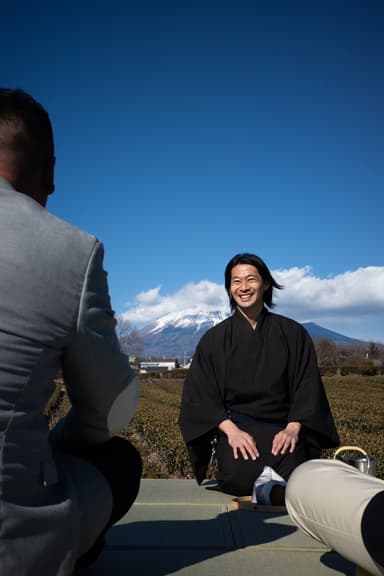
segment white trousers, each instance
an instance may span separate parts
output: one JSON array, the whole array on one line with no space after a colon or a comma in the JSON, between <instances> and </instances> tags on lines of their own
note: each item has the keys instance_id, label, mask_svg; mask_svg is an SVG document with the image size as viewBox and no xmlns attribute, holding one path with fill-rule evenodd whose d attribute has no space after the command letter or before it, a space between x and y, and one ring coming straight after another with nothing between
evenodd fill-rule
<instances>
[{"instance_id":1,"label":"white trousers","mask_svg":"<svg viewBox=\"0 0 384 576\"><path fill-rule=\"evenodd\" d=\"M366 474L339 460L331 460L319 459L306 462L295 469L289 479L286 491L286 503L288 512L293 522L309 535L328 546L372 575L379 576L384 576L384 566L376 562L368 552L363 537L361 527L364 513L368 505L375 496L382 493L379 497L382 504L384 493L384 481ZM384 510L381 503L376 522L376 516L373 523L377 525L377 531L384 547ZM372 528L372 519L369 526Z\"/></svg>"}]
</instances>

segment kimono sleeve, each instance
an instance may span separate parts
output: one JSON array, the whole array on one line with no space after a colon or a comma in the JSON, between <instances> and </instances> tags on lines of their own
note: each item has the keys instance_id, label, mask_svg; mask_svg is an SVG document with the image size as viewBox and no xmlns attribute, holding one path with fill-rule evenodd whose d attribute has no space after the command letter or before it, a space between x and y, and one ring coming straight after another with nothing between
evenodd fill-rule
<instances>
[{"instance_id":1,"label":"kimono sleeve","mask_svg":"<svg viewBox=\"0 0 384 576\"><path fill-rule=\"evenodd\" d=\"M290 384L291 404L288 421L299 421L302 425L307 444L317 449L336 447L340 442L323 384L320 375L317 363L317 358L312 339L303 327L297 325L288 337L288 342L290 361Z\"/></svg>"},{"instance_id":2,"label":"kimono sleeve","mask_svg":"<svg viewBox=\"0 0 384 576\"><path fill-rule=\"evenodd\" d=\"M212 440L216 432L218 424L228 417L224 404L225 360L216 348L212 350L209 344L209 336L205 335L200 342L198 346L186 379L184 385L182 397L179 423L182 435L187 446L190 460L197 481L199 485L205 478L212 450Z\"/></svg>"},{"instance_id":3,"label":"kimono sleeve","mask_svg":"<svg viewBox=\"0 0 384 576\"><path fill-rule=\"evenodd\" d=\"M224 385L221 381L224 376L219 375L224 371L224 366L215 367L219 363L225 364L224 358L220 358L220 354L216 354L208 339L203 337L198 346L184 384L182 397L179 423L184 440L189 442L207 433L228 417L224 402Z\"/></svg>"}]
</instances>

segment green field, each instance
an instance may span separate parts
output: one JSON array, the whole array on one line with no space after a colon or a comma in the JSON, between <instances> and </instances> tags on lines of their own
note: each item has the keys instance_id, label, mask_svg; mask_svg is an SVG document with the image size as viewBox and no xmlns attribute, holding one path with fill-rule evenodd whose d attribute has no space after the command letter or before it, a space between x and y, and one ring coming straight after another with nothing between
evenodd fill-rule
<instances>
[{"instance_id":1,"label":"green field","mask_svg":"<svg viewBox=\"0 0 384 576\"><path fill-rule=\"evenodd\" d=\"M188 458L177 424L182 385L182 381L154 380L151 382L143 382L141 388L141 397L137 413L132 423L124 432L141 451L144 463L144 476L154 478L193 478ZM377 459L378 476L384 479L384 421L383 417L384 399L384 376L363 377L359 376L323 377L324 383L342 444L357 445L366 450L370 457ZM322 456L333 457L333 451L327 449Z\"/></svg>"},{"instance_id":2,"label":"green field","mask_svg":"<svg viewBox=\"0 0 384 576\"><path fill-rule=\"evenodd\" d=\"M153 381L142 382L139 406L135 417L127 429L123 431L123 435L129 437L142 454L144 466L144 478L193 478L186 450L178 428L178 420L180 400L183 380L154 379ZM322 377L339 433L342 444L357 445L366 450L371 458L377 458L377 475L384 479L384 421L383 417L384 399L384 376L364 376L342 376ZM52 426L65 412L69 405L61 382L57 382L57 395L47 408ZM334 452L329 450L324 452L323 456L331 458Z\"/></svg>"}]
</instances>

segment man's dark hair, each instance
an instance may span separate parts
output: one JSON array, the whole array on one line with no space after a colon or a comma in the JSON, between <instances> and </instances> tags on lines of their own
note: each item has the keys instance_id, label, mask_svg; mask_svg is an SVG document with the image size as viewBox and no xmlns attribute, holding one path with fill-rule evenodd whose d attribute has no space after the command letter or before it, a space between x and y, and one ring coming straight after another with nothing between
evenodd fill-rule
<instances>
[{"instance_id":1,"label":"man's dark hair","mask_svg":"<svg viewBox=\"0 0 384 576\"><path fill-rule=\"evenodd\" d=\"M273 299L273 288L280 289L284 287L276 282L264 261L259 256L249 253L242 253L234 256L228 263L225 269L225 288L229 297L231 310L233 312L236 308L236 304L231 295L231 274L232 270L236 265L245 264L254 266L258 271L263 280L269 283L269 288L263 293L263 300L266 305L271 308L274 306Z\"/></svg>"},{"instance_id":2,"label":"man's dark hair","mask_svg":"<svg viewBox=\"0 0 384 576\"><path fill-rule=\"evenodd\" d=\"M0 163L3 154L12 155L19 164L19 169L25 173L32 171L36 165L53 156L54 149L52 128L48 113L41 104L24 91L17 89L0 88Z\"/></svg>"}]
</instances>

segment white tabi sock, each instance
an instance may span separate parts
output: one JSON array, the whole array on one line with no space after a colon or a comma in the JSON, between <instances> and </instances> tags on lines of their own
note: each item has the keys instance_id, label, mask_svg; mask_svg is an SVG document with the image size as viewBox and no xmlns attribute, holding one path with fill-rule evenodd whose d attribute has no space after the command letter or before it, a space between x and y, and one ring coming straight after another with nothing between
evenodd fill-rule
<instances>
[{"instance_id":1,"label":"white tabi sock","mask_svg":"<svg viewBox=\"0 0 384 576\"><path fill-rule=\"evenodd\" d=\"M257 503L263 505L271 505L270 495L272 487L275 485L287 486L287 482L277 473L270 466L265 466L262 472L255 482L254 485L252 497L252 502Z\"/></svg>"}]
</instances>

